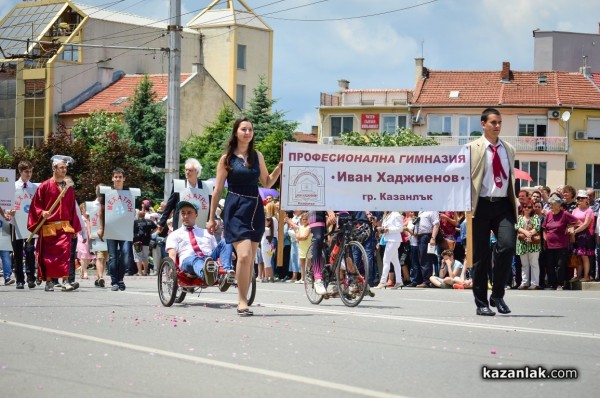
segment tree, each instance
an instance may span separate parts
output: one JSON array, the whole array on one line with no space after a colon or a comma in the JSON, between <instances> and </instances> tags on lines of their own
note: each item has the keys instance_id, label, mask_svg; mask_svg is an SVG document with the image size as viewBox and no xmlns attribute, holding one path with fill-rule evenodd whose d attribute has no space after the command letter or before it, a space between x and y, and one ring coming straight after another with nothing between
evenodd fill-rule
<instances>
[{"instance_id":1,"label":"tree","mask_svg":"<svg viewBox=\"0 0 600 398\"><path fill-rule=\"evenodd\" d=\"M264 156L267 167L270 171L278 164L281 158L281 143L285 141L294 141L293 134L298 126L298 122L290 121L284 119L285 113L281 111L273 111L273 106L277 101L268 97L268 89L264 77L260 76L259 84L254 90L254 97L248 101L249 106L244 115L252 121L254 128L256 147Z\"/></svg>"},{"instance_id":2,"label":"tree","mask_svg":"<svg viewBox=\"0 0 600 398\"><path fill-rule=\"evenodd\" d=\"M153 166L158 167L164 167L165 163L166 119L166 113L163 104L157 102L156 93L152 90L153 84L146 74L138 86L135 90L132 104L124 110L124 118L128 128L129 134L139 151L143 165L149 169Z\"/></svg>"},{"instance_id":3,"label":"tree","mask_svg":"<svg viewBox=\"0 0 600 398\"><path fill-rule=\"evenodd\" d=\"M232 108L226 105L218 114L216 120L205 129L203 134L189 137L183 144L181 150L181 157L182 166L187 158L197 158L202 166L202 173L200 178L204 179L216 176L216 167L219 159L224 152L227 143L230 136L231 132L236 116Z\"/></svg>"},{"instance_id":4,"label":"tree","mask_svg":"<svg viewBox=\"0 0 600 398\"><path fill-rule=\"evenodd\" d=\"M152 89L153 85L146 74L135 90L132 104L124 110L124 118L134 147L139 154L140 166L145 172L145 180L149 196L153 198L162 197L163 174L151 174L152 167L164 168L165 162L166 122L166 113L162 103L157 102L156 94Z\"/></svg>"},{"instance_id":5,"label":"tree","mask_svg":"<svg viewBox=\"0 0 600 398\"><path fill-rule=\"evenodd\" d=\"M71 141L73 146L82 145L89 151L87 166L81 173L81 177L76 173L74 180L76 184L76 193L79 200L91 200L95 198L95 186L100 183L110 185L112 177L112 170L119 167L125 170L126 185L140 188L144 195L155 200L162 199L162 191L158 189L149 170L142 166L139 151L127 131L126 127L117 116L104 113L94 113L89 118L79 119L72 129L75 140ZM78 161L78 154L73 158Z\"/></svg>"},{"instance_id":6,"label":"tree","mask_svg":"<svg viewBox=\"0 0 600 398\"><path fill-rule=\"evenodd\" d=\"M108 143L106 139L106 133L113 133L123 139L128 138L127 126L122 121L118 115L110 114L103 112L93 112L89 117L77 119L76 124L72 127L71 132L75 140L81 140L92 150L105 151Z\"/></svg>"},{"instance_id":7,"label":"tree","mask_svg":"<svg viewBox=\"0 0 600 398\"><path fill-rule=\"evenodd\" d=\"M424 137L415 133L408 129L402 128L394 135L386 133L373 133L361 134L357 132L352 132L341 134L342 144L350 146L372 146L376 147L393 146L434 146L439 144L432 138Z\"/></svg>"}]
</instances>

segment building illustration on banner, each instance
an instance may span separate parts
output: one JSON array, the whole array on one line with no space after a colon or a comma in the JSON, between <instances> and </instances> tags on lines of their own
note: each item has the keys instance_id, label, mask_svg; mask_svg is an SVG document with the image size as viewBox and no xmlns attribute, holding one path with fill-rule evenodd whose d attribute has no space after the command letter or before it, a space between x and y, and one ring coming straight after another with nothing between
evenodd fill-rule
<instances>
[{"instance_id":1,"label":"building illustration on banner","mask_svg":"<svg viewBox=\"0 0 600 398\"><path fill-rule=\"evenodd\" d=\"M321 167L313 167L309 168L303 167L289 167L290 176L288 190L288 205L295 205L318 206L325 205L325 168Z\"/></svg>"}]
</instances>

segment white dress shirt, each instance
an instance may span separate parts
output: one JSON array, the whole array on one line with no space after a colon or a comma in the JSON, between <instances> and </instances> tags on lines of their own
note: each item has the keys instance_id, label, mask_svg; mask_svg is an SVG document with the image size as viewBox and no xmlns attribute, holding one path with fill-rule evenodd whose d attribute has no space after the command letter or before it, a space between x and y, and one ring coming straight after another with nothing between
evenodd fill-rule
<instances>
[{"instance_id":1,"label":"white dress shirt","mask_svg":"<svg viewBox=\"0 0 600 398\"><path fill-rule=\"evenodd\" d=\"M187 227L182 226L168 235L166 243L166 250L175 249L178 254L180 264L186 258L195 255L195 253L191 245L190 239ZM214 236L210 234L207 230L194 226L193 229L194 235L200 249L206 256L210 255L217 246L217 242Z\"/></svg>"},{"instance_id":2,"label":"white dress shirt","mask_svg":"<svg viewBox=\"0 0 600 398\"><path fill-rule=\"evenodd\" d=\"M492 165L493 150L489 148L492 144L486 139L486 158L485 169L480 196L483 197L506 197L507 195L511 172L509 162L508 154L504 146L498 140L498 154L500 158L502 166L507 178L505 179L502 175L502 187L498 187L495 185Z\"/></svg>"}]
</instances>

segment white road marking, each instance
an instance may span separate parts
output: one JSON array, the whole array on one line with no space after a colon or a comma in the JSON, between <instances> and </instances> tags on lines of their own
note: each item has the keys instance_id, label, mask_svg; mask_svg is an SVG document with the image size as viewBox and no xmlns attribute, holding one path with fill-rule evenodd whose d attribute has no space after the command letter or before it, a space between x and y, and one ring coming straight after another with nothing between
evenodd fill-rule
<instances>
[{"instance_id":1,"label":"white road marking","mask_svg":"<svg viewBox=\"0 0 600 398\"><path fill-rule=\"evenodd\" d=\"M217 367L269 377L276 378L337 391L351 394L377 398L403 398L403 396L363 388L356 386L346 385L333 382L326 380L322 380L271 370L241 365L179 353L133 344L76 333L70 332L5 320L0 319L0 324L27 329L39 332L52 334L94 342L149 354L160 355L164 357L177 359L197 364Z\"/></svg>"},{"instance_id":2,"label":"white road marking","mask_svg":"<svg viewBox=\"0 0 600 398\"><path fill-rule=\"evenodd\" d=\"M416 317L385 314L377 314L362 312L354 310L339 310L328 308L295 306L280 304L261 303L260 307L292 310L325 314L351 316L366 318L388 320L450 326L483 329L499 331L507 331L568 337L575 337L600 340L600 333L593 333L546 329L524 327L507 325L474 323L468 322ZM232 301L221 298L217 299L204 296L189 298L197 301L236 304L238 300ZM155 295L151 293L133 292L128 292L129 294L144 295ZM499 316L498 319L502 319L505 316Z\"/></svg>"}]
</instances>

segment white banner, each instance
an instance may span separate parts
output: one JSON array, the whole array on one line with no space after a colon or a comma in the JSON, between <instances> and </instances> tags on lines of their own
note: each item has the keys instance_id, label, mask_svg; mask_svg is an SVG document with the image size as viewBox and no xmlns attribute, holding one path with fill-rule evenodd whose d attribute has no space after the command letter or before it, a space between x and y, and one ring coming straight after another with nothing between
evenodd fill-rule
<instances>
[{"instance_id":1,"label":"white banner","mask_svg":"<svg viewBox=\"0 0 600 398\"><path fill-rule=\"evenodd\" d=\"M131 241L133 238L133 226L136 215L135 200L135 196L139 196L140 190L136 188L132 188L125 190L116 190L109 187L101 187L100 192L105 194L104 205L104 240L109 239L114 240Z\"/></svg>"},{"instance_id":2,"label":"white banner","mask_svg":"<svg viewBox=\"0 0 600 398\"><path fill-rule=\"evenodd\" d=\"M340 210L357 211L361 210L382 211L388 210L413 211L427 210L432 211L471 211L470 152L468 146L381 147L365 147L307 144L292 142L284 142L281 196L281 207L285 210Z\"/></svg>"},{"instance_id":3,"label":"white banner","mask_svg":"<svg viewBox=\"0 0 600 398\"><path fill-rule=\"evenodd\" d=\"M9 169L0 169L0 205L4 210L13 209L13 204L15 188L15 170Z\"/></svg>"},{"instance_id":4,"label":"white banner","mask_svg":"<svg viewBox=\"0 0 600 398\"><path fill-rule=\"evenodd\" d=\"M95 252L100 251L107 251L106 241L103 241L98 238L98 230L100 226L100 202L96 201L85 201L86 211L87 215L88 214L90 222L90 230L91 236L89 237L91 244L91 251L95 253Z\"/></svg>"},{"instance_id":5,"label":"white banner","mask_svg":"<svg viewBox=\"0 0 600 398\"><path fill-rule=\"evenodd\" d=\"M100 226L100 210L101 206L100 202L96 201L86 201L85 203L86 213L88 214L90 223L90 230L91 236L89 237L93 239L98 238L98 230Z\"/></svg>"},{"instance_id":6,"label":"white banner","mask_svg":"<svg viewBox=\"0 0 600 398\"><path fill-rule=\"evenodd\" d=\"M13 251L10 227L10 224L7 220L0 216L0 250L5 251Z\"/></svg>"},{"instance_id":7,"label":"white banner","mask_svg":"<svg viewBox=\"0 0 600 398\"><path fill-rule=\"evenodd\" d=\"M194 188L186 187L186 180L175 179L174 182L174 191L179 193L180 201L187 201L198 206L198 216L196 220L196 225L201 228L205 228L208 220L210 205L210 197L213 191L213 186L210 182L197 180L202 184L200 188ZM181 217L179 219L179 226L183 225Z\"/></svg>"},{"instance_id":8,"label":"white banner","mask_svg":"<svg viewBox=\"0 0 600 398\"><path fill-rule=\"evenodd\" d=\"M14 205L15 213L13 217L13 223L15 227L15 235L16 239L26 239L30 236L30 232L27 229L28 215L32 199L37 189L38 185L28 181L27 188L16 189L14 196ZM37 239L37 234L33 236Z\"/></svg>"}]
</instances>

